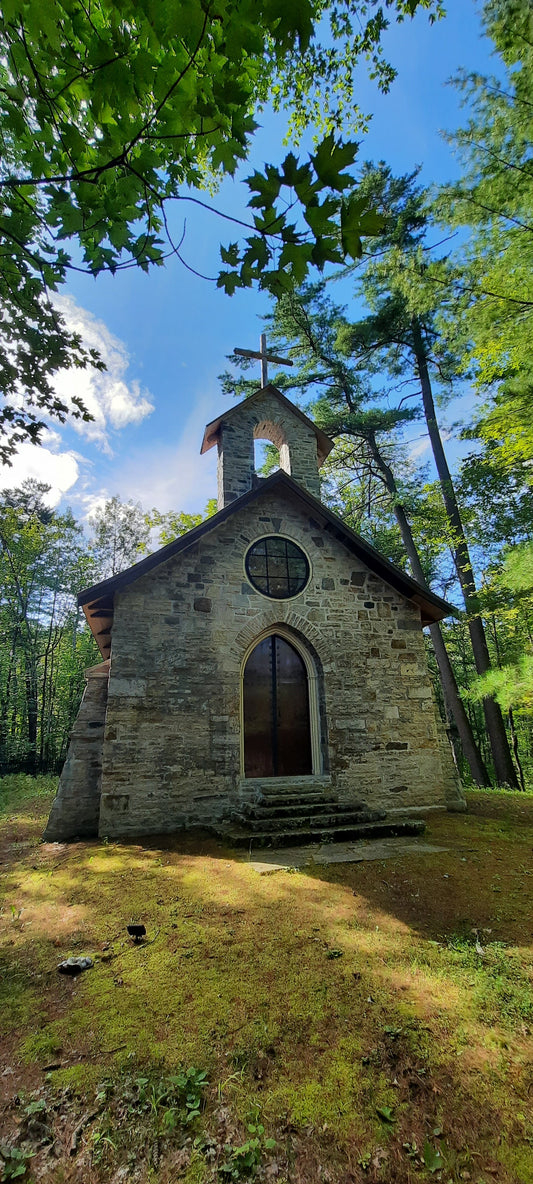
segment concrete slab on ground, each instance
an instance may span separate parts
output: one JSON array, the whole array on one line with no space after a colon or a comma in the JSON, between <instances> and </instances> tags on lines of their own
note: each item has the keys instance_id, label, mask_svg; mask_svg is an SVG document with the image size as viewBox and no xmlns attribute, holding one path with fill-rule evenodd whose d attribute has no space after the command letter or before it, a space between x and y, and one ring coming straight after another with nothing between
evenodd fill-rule
<instances>
[{"instance_id":1,"label":"concrete slab on ground","mask_svg":"<svg viewBox=\"0 0 533 1184\"><path fill-rule=\"evenodd\" d=\"M263 849L249 853L247 860L256 871L262 874L289 868L299 868L314 864L319 865L370 860L383 860L416 854L424 855L445 852L448 848L430 844L421 839L411 839L399 837L390 837L366 842L315 844L299 847L272 849Z\"/></svg>"}]
</instances>

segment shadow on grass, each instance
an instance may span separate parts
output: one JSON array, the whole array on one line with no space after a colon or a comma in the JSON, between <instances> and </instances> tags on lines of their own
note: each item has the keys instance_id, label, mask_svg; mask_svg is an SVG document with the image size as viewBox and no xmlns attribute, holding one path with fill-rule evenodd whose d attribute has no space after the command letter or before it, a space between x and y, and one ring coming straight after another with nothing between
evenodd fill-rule
<instances>
[{"instance_id":1,"label":"shadow on grass","mask_svg":"<svg viewBox=\"0 0 533 1184\"><path fill-rule=\"evenodd\" d=\"M505 1184L527 1179L531 1133L524 1117L531 1080L530 994L529 990L531 879L519 870L532 842L519 826L515 835L490 819L444 816L431 822L431 837L452 847L439 856L409 856L377 863L332 865L262 876L209 840L160 838L139 844L34 845L34 818L18 823L23 848L10 850L5 899L14 907L3 915L3 1015L16 1071L9 1088L18 1089L25 1072L57 1062L53 1080L78 1092L86 1105L101 1077L118 1076L136 1066L153 1073L185 1063L208 1068L212 1088L205 1121L209 1126L222 1102L243 1130L251 1108L258 1107L269 1132L292 1154L291 1180L312 1184L329 1172L331 1181L409 1181L413 1144L441 1146L450 1179L483 1179L483 1171ZM57 975L56 963L68 954L91 953L95 968L72 982ZM145 922L148 942L134 947L125 930L130 920ZM495 943L510 925L521 951L506 951ZM477 929L483 954L477 954L472 927ZM416 1178L430 1177L419 1163ZM100 1179L110 1179L109 1163ZM521 895L514 905L509 890Z\"/></svg>"}]
</instances>

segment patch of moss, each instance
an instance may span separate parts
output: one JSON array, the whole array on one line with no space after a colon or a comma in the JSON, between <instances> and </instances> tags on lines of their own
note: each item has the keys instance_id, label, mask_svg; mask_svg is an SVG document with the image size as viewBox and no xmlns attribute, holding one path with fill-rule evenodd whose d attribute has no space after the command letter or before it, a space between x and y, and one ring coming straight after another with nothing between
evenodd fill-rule
<instances>
[{"instance_id":1,"label":"patch of moss","mask_svg":"<svg viewBox=\"0 0 533 1184\"><path fill-rule=\"evenodd\" d=\"M35 991L28 983L27 974L16 964L10 966L6 959L0 966L0 1013L2 1017L2 1028L5 1034L14 1031L24 1031L34 1022L38 1006L38 1001Z\"/></svg>"},{"instance_id":2,"label":"patch of moss","mask_svg":"<svg viewBox=\"0 0 533 1184\"><path fill-rule=\"evenodd\" d=\"M51 1024L41 1029L31 1032L24 1038L19 1047L19 1056L28 1063L46 1064L58 1058L62 1050L63 1043L56 1030L56 1025Z\"/></svg>"},{"instance_id":3,"label":"patch of moss","mask_svg":"<svg viewBox=\"0 0 533 1184\"><path fill-rule=\"evenodd\" d=\"M97 1065L80 1062L48 1074L48 1079L56 1089L69 1089L76 1095L83 1098L91 1097L102 1079L106 1076L106 1068L103 1064Z\"/></svg>"},{"instance_id":4,"label":"patch of moss","mask_svg":"<svg viewBox=\"0 0 533 1184\"><path fill-rule=\"evenodd\" d=\"M181 1171L179 1177L183 1184L207 1184L208 1180L212 1179L212 1170L204 1159L198 1152L193 1151L190 1161L185 1170Z\"/></svg>"},{"instance_id":5,"label":"patch of moss","mask_svg":"<svg viewBox=\"0 0 533 1184\"><path fill-rule=\"evenodd\" d=\"M501 1161L501 1184L528 1181L521 1139L516 1137L516 1114L526 1110L528 1085L526 1024L530 1022L532 882L519 871L530 839L523 818L533 816L533 801L476 797L476 814L431 819L435 837L449 849L432 858L414 855L375 864L333 865L291 875L260 877L249 866L205 845L76 844L73 848L10 848L9 892L22 914L19 924L4 916L10 942L4 949L3 1024L21 1031L21 1066L63 1059L66 1067L50 1075L49 1087L73 1091L76 1108L90 1109L99 1083L111 1080L118 1105L126 1078L167 1074L185 1063L210 1070L205 1130L217 1131L217 1108L224 1108L233 1138L244 1137L252 1104L281 1148L286 1146L287 1119L296 1129L290 1178L315 1179L321 1164L338 1184L366 1147L386 1147L389 1158L379 1170L383 1184L401 1178L407 1163L401 1141L415 1139L419 1147L434 1124L445 1126L448 1147L470 1147L481 1180L486 1156ZM72 984L54 973L59 953L94 953L95 967ZM206 1184L213 1169L200 1152L178 1174L190 1184ZM122 1147L91 1169L96 1184L108 1179L123 1151ZM125 926L134 918L147 924L148 942L132 947ZM163 1184L174 1180L170 1143L158 1172ZM502 1153L493 1141L496 1129L516 1148ZM482 934L483 958L476 952L473 928ZM392 1112L392 1124L378 1117L378 1107Z\"/></svg>"},{"instance_id":6,"label":"patch of moss","mask_svg":"<svg viewBox=\"0 0 533 1184\"><path fill-rule=\"evenodd\" d=\"M510 1171L510 1179L518 1181L522 1184L533 1184L533 1149L531 1141L518 1145L513 1140L512 1144L502 1141L498 1150L497 1160Z\"/></svg>"}]
</instances>

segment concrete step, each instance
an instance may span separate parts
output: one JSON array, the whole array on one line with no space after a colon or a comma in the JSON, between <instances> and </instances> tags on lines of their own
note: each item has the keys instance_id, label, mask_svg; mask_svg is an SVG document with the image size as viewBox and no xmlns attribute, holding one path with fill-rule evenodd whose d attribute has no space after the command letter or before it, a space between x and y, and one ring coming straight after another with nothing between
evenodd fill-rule
<instances>
[{"instance_id":1,"label":"concrete step","mask_svg":"<svg viewBox=\"0 0 533 1184\"><path fill-rule=\"evenodd\" d=\"M252 831L246 826L229 825L213 829L216 836L235 847L248 847L257 848L295 846L341 842L397 836L414 836L422 834L425 829L425 822L420 819L403 819L399 820L364 822L351 825L335 825L329 828L314 825L307 827L285 828L279 831Z\"/></svg>"},{"instance_id":2,"label":"concrete step","mask_svg":"<svg viewBox=\"0 0 533 1184\"><path fill-rule=\"evenodd\" d=\"M284 794L280 794L273 792L261 792L254 802L269 805L286 805L309 802L333 801L337 799L331 794L324 794L321 790L315 790L293 792Z\"/></svg>"},{"instance_id":3,"label":"concrete step","mask_svg":"<svg viewBox=\"0 0 533 1184\"><path fill-rule=\"evenodd\" d=\"M319 800L310 802L299 799L287 804L272 803L263 801L251 804L243 804L241 813L249 817L282 817L303 814L310 814L324 812L333 812L339 808L337 800L333 798L320 798ZM348 808L353 809L364 809L364 803L355 803Z\"/></svg>"}]
</instances>

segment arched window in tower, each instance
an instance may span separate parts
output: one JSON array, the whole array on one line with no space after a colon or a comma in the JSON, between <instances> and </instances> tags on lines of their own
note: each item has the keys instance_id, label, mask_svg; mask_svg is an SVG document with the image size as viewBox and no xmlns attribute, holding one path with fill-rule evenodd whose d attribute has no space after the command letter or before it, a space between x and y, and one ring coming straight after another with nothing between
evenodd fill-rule
<instances>
[{"instance_id":1,"label":"arched window in tower","mask_svg":"<svg viewBox=\"0 0 533 1184\"><path fill-rule=\"evenodd\" d=\"M290 452L286 434L284 429L280 423L264 420L255 425L253 434L254 440L254 467L256 476L267 476L279 468L291 476L291 463Z\"/></svg>"},{"instance_id":2,"label":"arched window in tower","mask_svg":"<svg viewBox=\"0 0 533 1184\"><path fill-rule=\"evenodd\" d=\"M279 449L269 440L254 438L254 472L257 477L265 477L269 476L280 469L280 458Z\"/></svg>"}]
</instances>

